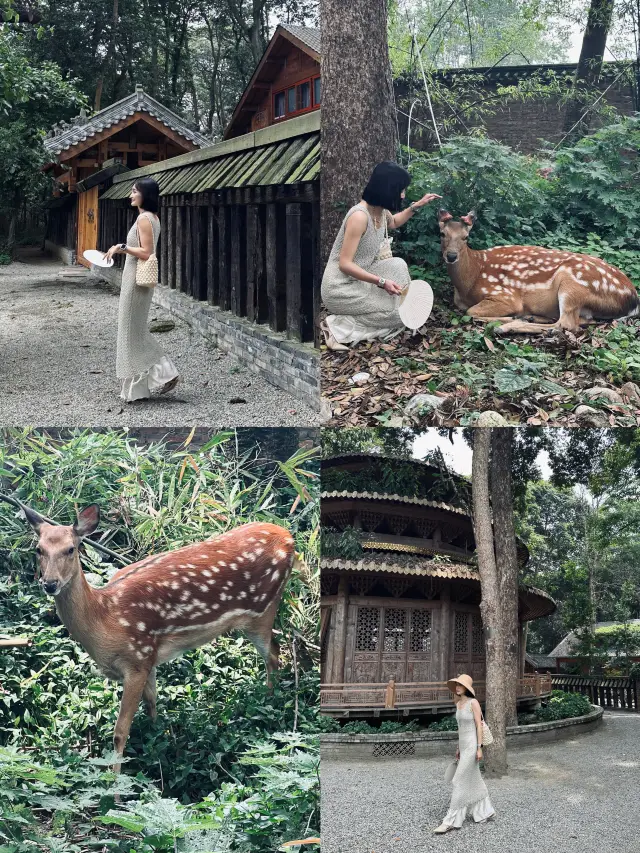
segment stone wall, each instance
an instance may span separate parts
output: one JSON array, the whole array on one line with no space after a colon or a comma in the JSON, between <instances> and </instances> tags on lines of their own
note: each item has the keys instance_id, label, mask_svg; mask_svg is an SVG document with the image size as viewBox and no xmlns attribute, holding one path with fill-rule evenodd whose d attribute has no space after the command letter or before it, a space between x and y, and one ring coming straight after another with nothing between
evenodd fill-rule
<instances>
[{"instance_id":1,"label":"stone wall","mask_svg":"<svg viewBox=\"0 0 640 853\"><path fill-rule=\"evenodd\" d=\"M555 144L564 136L565 106L556 98L531 97L524 100L509 100L504 107L473 121L467 114L457 128L448 130L445 135L465 134L475 127L483 127L488 137L524 153L530 153L539 149L543 140ZM451 89L451 104L456 107L456 80L464 78L477 94L477 101L486 99L488 107L500 86L516 86L519 81L530 79L535 75L547 75L551 72L566 79L569 87L576 68L576 64L529 66L499 66L495 68L455 69L435 73L436 81ZM396 98L402 112L407 113L414 98L425 102L415 104L412 114L411 135L411 146L419 150L433 150L437 147L431 127L431 118L425 106L426 102L422 80L403 78L395 82ZM598 87L604 94L603 101L618 110L621 115L633 115L638 106L636 88L626 74L616 81L621 69L621 63L606 63ZM408 117L398 113L400 141L404 146L407 142ZM452 117L451 110L435 108L435 117L441 129L445 117L450 121ZM595 130L600 122L596 118L591 126Z\"/></svg>"},{"instance_id":2,"label":"stone wall","mask_svg":"<svg viewBox=\"0 0 640 853\"><path fill-rule=\"evenodd\" d=\"M272 384L283 389L316 410L320 408L320 372L318 351L310 344L288 340L283 334L274 332L265 325L258 325L201 301L197 301L183 293L158 284L154 291L153 301L187 323L221 349L234 355L253 372L260 375ZM113 268L104 268L92 267L92 273L119 289L122 271Z\"/></svg>"},{"instance_id":3,"label":"stone wall","mask_svg":"<svg viewBox=\"0 0 640 853\"><path fill-rule=\"evenodd\" d=\"M49 240L44 240L44 249L55 257L59 258L62 262L68 265L76 265L76 253L74 249L55 244Z\"/></svg>"},{"instance_id":4,"label":"stone wall","mask_svg":"<svg viewBox=\"0 0 640 853\"><path fill-rule=\"evenodd\" d=\"M424 732L413 733L350 735L338 733L321 734L321 757L333 760L344 760L370 758L395 758L403 756L420 757L454 754L458 738L457 732ZM592 706L593 710L588 715L562 720L507 728L507 748L514 748L545 743L562 738L585 734L592 731L601 724L604 711L602 707Z\"/></svg>"}]
</instances>

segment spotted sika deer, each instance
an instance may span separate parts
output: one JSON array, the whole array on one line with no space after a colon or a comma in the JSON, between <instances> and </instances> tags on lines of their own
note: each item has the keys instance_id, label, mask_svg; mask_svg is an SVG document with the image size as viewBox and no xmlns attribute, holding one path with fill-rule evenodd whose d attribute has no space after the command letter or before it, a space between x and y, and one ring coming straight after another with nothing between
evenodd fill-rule
<instances>
[{"instance_id":1,"label":"spotted sika deer","mask_svg":"<svg viewBox=\"0 0 640 853\"><path fill-rule=\"evenodd\" d=\"M448 211L440 210L438 214L442 253L453 288L455 305L476 319L510 321L498 328L499 332L543 332L551 328L561 328L574 331L589 320L609 320L640 315L640 301L634 285L621 271L600 259L587 255L532 246L501 246L485 250L471 250L466 243L476 219L474 211L456 221ZM512 319L529 315L556 321L550 324Z\"/></svg>"},{"instance_id":2,"label":"spotted sika deer","mask_svg":"<svg viewBox=\"0 0 640 853\"><path fill-rule=\"evenodd\" d=\"M266 663L267 683L278 664L278 646L272 636L273 623L295 559L294 541L288 530L270 523L249 523L211 539L143 559L116 572L103 588L90 587L80 566L79 549L82 539L95 531L99 523L99 508L93 504L82 511L73 526L53 526L25 507L26 518L40 536L37 547L41 586L55 599L57 613L73 638L83 646L107 677L123 682L123 693L113 740L115 751L122 756L136 710L142 697L152 718L156 719L156 666L201 645L230 630L241 629L255 645Z\"/></svg>"}]
</instances>

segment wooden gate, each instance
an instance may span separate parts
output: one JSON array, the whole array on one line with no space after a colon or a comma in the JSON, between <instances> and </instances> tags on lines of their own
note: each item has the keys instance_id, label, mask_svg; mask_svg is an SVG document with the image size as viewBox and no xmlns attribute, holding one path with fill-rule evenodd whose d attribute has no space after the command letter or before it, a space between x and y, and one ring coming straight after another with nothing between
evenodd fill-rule
<instances>
[{"instance_id":1,"label":"wooden gate","mask_svg":"<svg viewBox=\"0 0 640 853\"><path fill-rule=\"evenodd\" d=\"M98 193L99 187L95 186L85 192L78 193L77 230L77 262L90 268L90 263L84 259L83 254L85 250L97 248L98 221ZM100 247L106 251L109 247Z\"/></svg>"},{"instance_id":2,"label":"wooden gate","mask_svg":"<svg viewBox=\"0 0 640 853\"><path fill-rule=\"evenodd\" d=\"M433 638L436 634L439 611L426 602L413 602L410 606L397 601L387 602L383 605L365 600L349 604L345 681L363 683L386 682L390 680L401 682L428 681L432 680Z\"/></svg>"}]
</instances>

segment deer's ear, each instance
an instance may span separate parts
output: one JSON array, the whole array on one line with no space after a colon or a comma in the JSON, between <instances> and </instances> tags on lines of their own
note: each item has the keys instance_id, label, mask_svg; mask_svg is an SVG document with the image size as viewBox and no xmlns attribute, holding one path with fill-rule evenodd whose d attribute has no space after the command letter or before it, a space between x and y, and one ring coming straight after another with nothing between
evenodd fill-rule
<instances>
[{"instance_id":1,"label":"deer's ear","mask_svg":"<svg viewBox=\"0 0 640 853\"><path fill-rule=\"evenodd\" d=\"M40 532L41 525L44 523L44 519L36 512L30 508L23 505L22 507L25 517L27 521L32 527L36 532Z\"/></svg>"},{"instance_id":2,"label":"deer's ear","mask_svg":"<svg viewBox=\"0 0 640 853\"><path fill-rule=\"evenodd\" d=\"M442 229L447 221L453 218L452 214L446 210L442 208L438 210L437 216L440 227Z\"/></svg>"},{"instance_id":3,"label":"deer's ear","mask_svg":"<svg viewBox=\"0 0 640 853\"><path fill-rule=\"evenodd\" d=\"M92 504L84 509L78 514L78 518L76 522L73 526L73 530L79 538L83 538L94 532L98 527L100 519L100 511L97 504Z\"/></svg>"},{"instance_id":4,"label":"deer's ear","mask_svg":"<svg viewBox=\"0 0 640 853\"><path fill-rule=\"evenodd\" d=\"M472 228L477 218L476 213L473 209L465 216L461 216L461 221L468 225L469 229Z\"/></svg>"}]
</instances>

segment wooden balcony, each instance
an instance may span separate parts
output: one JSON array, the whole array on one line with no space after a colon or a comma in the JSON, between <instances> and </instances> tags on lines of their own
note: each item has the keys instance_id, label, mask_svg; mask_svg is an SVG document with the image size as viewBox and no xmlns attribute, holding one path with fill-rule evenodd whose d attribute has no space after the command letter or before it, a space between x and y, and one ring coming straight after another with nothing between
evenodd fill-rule
<instances>
[{"instance_id":1,"label":"wooden balcony","mask_svg":"<svg viewBox=\"0 0 640 853\"><path fill-rule=\"evenodd\" d=\"M369 684L363 683L321 684L321 712L348 717L351 712L362 713L372 713L376 716L389 711L403 711L405 716L412 712L446 712L455 710L454 700L446 682L410 683L397 683L393 680L386 683ZM519 704L536 703L551 694L552 688L551 675L530 674L519 678L517 696ZM477 698L482 703L485 698L485 682L479 681L474 683Z\"/></svg>"}]
</instances>

